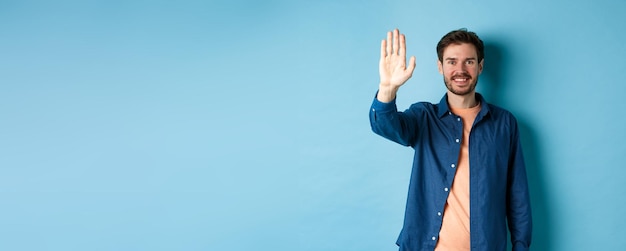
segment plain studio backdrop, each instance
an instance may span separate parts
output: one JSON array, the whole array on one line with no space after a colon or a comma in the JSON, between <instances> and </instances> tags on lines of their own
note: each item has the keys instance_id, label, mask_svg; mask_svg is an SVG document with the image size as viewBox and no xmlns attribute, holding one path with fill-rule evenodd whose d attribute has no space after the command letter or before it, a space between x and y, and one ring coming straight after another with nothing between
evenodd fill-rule
<instances>
[{"instance_id":1,"label":"plain studio backdrop","mask_svg":"<svg viewBox=\"0 0 626 251\"><path fill-rule=\"evenodd\" d=\"M477 88L491 102L511 110L519 120L530 183L534 217L533 250L623 250L626 246L625 188L626 102L625 1L452 0L432 1L236 1L33 1L1 0L0 5L0 250L338 250L342 251L397 250L394 242L401 229L413 151L371 133L367 112L378 86L379 46L387 31L397 28L406 34L408 54L418 57L415 73L398 94L398 107L403 110L416 101L438 102L446 90L436 67L435 43L448 31L464 27L479 34L486 44L485 68Z\"/></svg>"}]
</instances>

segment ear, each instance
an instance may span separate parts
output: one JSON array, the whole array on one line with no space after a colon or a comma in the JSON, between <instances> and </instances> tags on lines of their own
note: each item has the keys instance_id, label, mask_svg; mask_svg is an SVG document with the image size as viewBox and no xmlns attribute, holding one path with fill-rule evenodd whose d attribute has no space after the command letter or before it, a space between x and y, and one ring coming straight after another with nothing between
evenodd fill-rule
<instances>
[{"instance_id":1,"label":"ear","mask_svg":"<svg viewBox=\"0 0 626 251\"><path fill-rule=\"evenodd\" d=\"M484 61L484 57L479 64L479 74L481 74L483 69Z\"/></svg>"},{"instance_id":2,"label":"ear","mask_svg":"<svg viewBox=\"0 0 626 251\"><path fill-rule=\"evenodd\" d=\"M439 60L437 60L437 64L439 73L443 75L443 66L441 61ZM481 68L482 70L482 67Z\"/></svg>"}]
</instances>

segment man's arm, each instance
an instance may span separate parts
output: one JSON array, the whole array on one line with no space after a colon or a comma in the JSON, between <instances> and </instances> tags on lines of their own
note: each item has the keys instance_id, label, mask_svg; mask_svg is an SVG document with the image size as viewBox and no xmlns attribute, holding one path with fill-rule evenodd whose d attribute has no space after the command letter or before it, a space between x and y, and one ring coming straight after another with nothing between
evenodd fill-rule
<instances>
[{"instance_id":1,"label":"man's arm","mask_svg":"<svg viewBox=\"0 0 626 251\"><path fill-rule=\"evenodd\" d=\"M402 85L411 77L415 67L416 58L412 55L408 66L406 64L406 47L405 36L399 33L399 29L396 29L392 32L387 32L387 40L382 40L381 44L379 68L380 79L379 90L377 97L380 102L388 103L395 99L398 88Z\"/></svg>"},{"instance_id":2,"label":"man's arm","mask_svg":"<svg viewBox=\"0 0 626 251\"><path fill-rule=\"evenodd\" d=\"M414 114L398 112L395 102L396 93L400 86L404 84L411 76L415 67L415 57L411 57L408 68L406 65L406 47L405 38L397 29L392 32L387 32L387 40L383 40L381 44L379 68L380 78L379 90L370 110L370 122L372 130L376 133L390 140L406 146L410 145L416 132Z\"/></svg>"},{"instance_id":3,"label":"man's arm","mask_svg":"<svg viewBox=\"0 0 626 251\"><path fill-rule=\"evenodd\" d=\"M512 251L524 251L528 250L531 242L532 232L532 219L529 190L526 171L521 144L519 137L519 132L516 121L514 119L513 142L513 146L509 163L509 181L507 198L507 214L509 225L509 229L511 233L511 242L513 246Z\"/></svg>"}]
</instances>

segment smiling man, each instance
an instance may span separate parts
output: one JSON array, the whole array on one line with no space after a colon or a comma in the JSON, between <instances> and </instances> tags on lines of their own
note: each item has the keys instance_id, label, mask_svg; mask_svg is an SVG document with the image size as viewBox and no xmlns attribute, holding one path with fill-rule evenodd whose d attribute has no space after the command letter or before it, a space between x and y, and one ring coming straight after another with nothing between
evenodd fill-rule
<instances>
[{"instance_id":1,"label":"smiling man","mask_svg":"<svg viewBox=\"0 0 626 251\"><path fill-rule=\"evenodd\" d=\"M370 124L374 132L397 143L414 148L415 152L411 175L403 228L397 241L401 251L433 250L441 251L474 250L506 250L507 225L514 251L528 250L531 242L532 221L528 186L517 121L510 112L488 103L475 89L484 64L484 44L476 34L463 29L449 32L437 43L438 69L442 75L447 91L438 104L423 102L415 103L403 112L398 111L395 103L397 90L411 77L415 67L415 57L411 57L407 66L405 36L397 30L387 33L387 39L382 41L379 67L380 81L379 88L370 110Z\"/></svg>"}]
</instances>

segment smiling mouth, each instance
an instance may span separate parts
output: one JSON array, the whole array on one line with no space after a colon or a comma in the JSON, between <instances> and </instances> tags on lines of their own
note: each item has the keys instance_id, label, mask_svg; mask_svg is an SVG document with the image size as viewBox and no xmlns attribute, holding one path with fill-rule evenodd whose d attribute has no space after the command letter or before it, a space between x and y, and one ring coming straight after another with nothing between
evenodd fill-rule
<instances>
[{"instance_id":1,"label":"smiling mouth","mask_svg":"<svg viewBox=\"0 0 626 251\"><path fill-rule=\"evenodd\" d=\"M454 81L453 82L457 84L464 85L469 83L469 78L456 78L452 80Z\"/></svg>"},{"instance_id":2,"label":"smiling mouth","mask_svg":"<svg viewBox=\"0 0 626 251\"><path fill-rule=\"evenodd\" d=\"M472 78L469 76L465 75L461 75L459 76L454 76L450 79L452 79L452 81L459 83L464 83L470 80Z\"/></svg>"}]
</instances>

